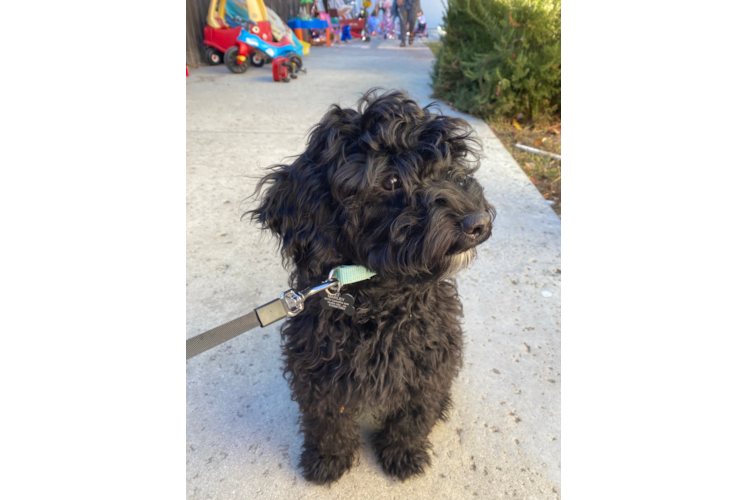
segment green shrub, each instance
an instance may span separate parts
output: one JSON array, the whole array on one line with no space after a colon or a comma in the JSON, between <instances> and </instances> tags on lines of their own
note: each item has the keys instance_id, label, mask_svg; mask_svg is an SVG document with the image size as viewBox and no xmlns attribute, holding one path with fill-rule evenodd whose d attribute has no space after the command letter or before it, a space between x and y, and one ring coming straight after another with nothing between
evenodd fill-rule
<instances>
[{"instance_id":1,"label":"green shrub","mask_svg":"<svg viewBox=\"0 0 748 500\"><path fill-rule=\"evenodd\" d=\"M451 103L459 110L485 118L514 117L521 112L530 119L560 113L561 79L561 11L560 0L449 0L444 22L446 32L441 49L437 52L431 75L435 96Z\"/></svg>"}]
</instances>

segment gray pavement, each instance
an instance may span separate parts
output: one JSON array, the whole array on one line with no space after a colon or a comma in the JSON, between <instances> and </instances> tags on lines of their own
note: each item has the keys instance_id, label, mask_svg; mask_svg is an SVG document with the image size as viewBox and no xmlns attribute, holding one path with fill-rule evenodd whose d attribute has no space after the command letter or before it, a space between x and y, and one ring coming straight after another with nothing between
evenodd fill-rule
<instances>
[{"instance_id":1,"label":"gray pavement","mask_svg":"<svg viewBox=\"0 0 748 500\"><path fill-rule=\"evenodd\" d=\"M306 483L297 467L302 439L297 425L298 409L281 374L279 323L241 336L187 362L186 490L188 499L423 499L496 498L551 499L560 497L560 398L561 376L560 337L560 221L483 121L457 113L442 103L443 112L465 117L483 140L485 158L477 175L498 212L492 238L479 248L479 259L457 279L465 309L465 364L452 389L454 407L448 422L438 424L429 438L434 446L432 465L425 475L401 483L384 475L367 440L373 428L364 417L361 430L365 440L358 463L338 482L328 487ZM405 89L422 104L430 103L429 73L433 55L421 42L400 50L396 42L376 39L370 44L352 42L349 46L313 48L304 61L309 73L290 83L273 83L269 65L237 76L222 66L193 68L187 81L187 338L244 314L287 289L287 278L273 241L239 216L251 205L244 200L252 193L261 169L303 151L306 131L318 121L331 103L352 104L358 94L374 86Z\"/></svg>"}]
</instances>

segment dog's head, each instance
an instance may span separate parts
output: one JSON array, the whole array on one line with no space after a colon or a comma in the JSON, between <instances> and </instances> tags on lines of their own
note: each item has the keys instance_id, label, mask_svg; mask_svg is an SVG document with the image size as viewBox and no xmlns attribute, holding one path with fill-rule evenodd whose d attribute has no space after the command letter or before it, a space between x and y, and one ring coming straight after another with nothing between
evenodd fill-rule
<instances>
[{"instance_id":1,"label":"dog's head","mask_svg":"<svg viewBox=\"0 0 748 500\"><path fill-rule=\"evenodd\" d=\"M490 237L495 210L485 199L482 188L473 176L478 167L478 143L466 121L432 112L429 106L423 109L403 91L391 91L378 96L371 90L359 100L357 109L345 109L334 105L310 133L306 150L289 165L276 165L259 183L256 193L266 187L258 207L245 213L278 237L285 264L293 264L300 282L305 283L326 277L330 269L338 265L358 264L389 278L444 279L468 264L475 255L475 247Z\"/></svg>"}]
</instances>

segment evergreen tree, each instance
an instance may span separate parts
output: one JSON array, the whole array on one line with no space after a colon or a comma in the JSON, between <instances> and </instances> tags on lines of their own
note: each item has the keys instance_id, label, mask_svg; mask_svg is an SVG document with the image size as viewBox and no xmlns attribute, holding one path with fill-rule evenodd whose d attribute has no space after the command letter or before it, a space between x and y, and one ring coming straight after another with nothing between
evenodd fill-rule
<instances>
[{"instance_id":1,"label":"evergreen tree","mask_svg":"<svg viewBox=\"0 0 748 500\"><path fill-rule=\"evenodd\" d=\"M520 113L530 117L560 113L561 79L561 15L560 0L450 0L444 19L445 34L442 48L438 51L431 75L434 96L450 102L459 110L485 118L512 117Z\"/></svg>"}]
</instances>

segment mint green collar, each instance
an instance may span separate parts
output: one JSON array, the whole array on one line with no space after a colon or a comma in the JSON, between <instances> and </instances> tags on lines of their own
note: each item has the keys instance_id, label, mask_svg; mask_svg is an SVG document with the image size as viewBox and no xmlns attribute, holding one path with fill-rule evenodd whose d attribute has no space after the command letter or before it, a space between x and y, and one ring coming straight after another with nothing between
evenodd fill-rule
<instances>
[{"instance_id":1,"label":"mint green collar","mask_svg":"<svg viewBox=\"0 0 748 500\"><path fill-rule=\"evenodd\" d=\"M354 265L349 266L341 266L335 269L332 275L333 278L337 279L341 285L345 285L365 280L377 274L374 272L369 270L362 266Z\"/></svg>"}]
</instances>

